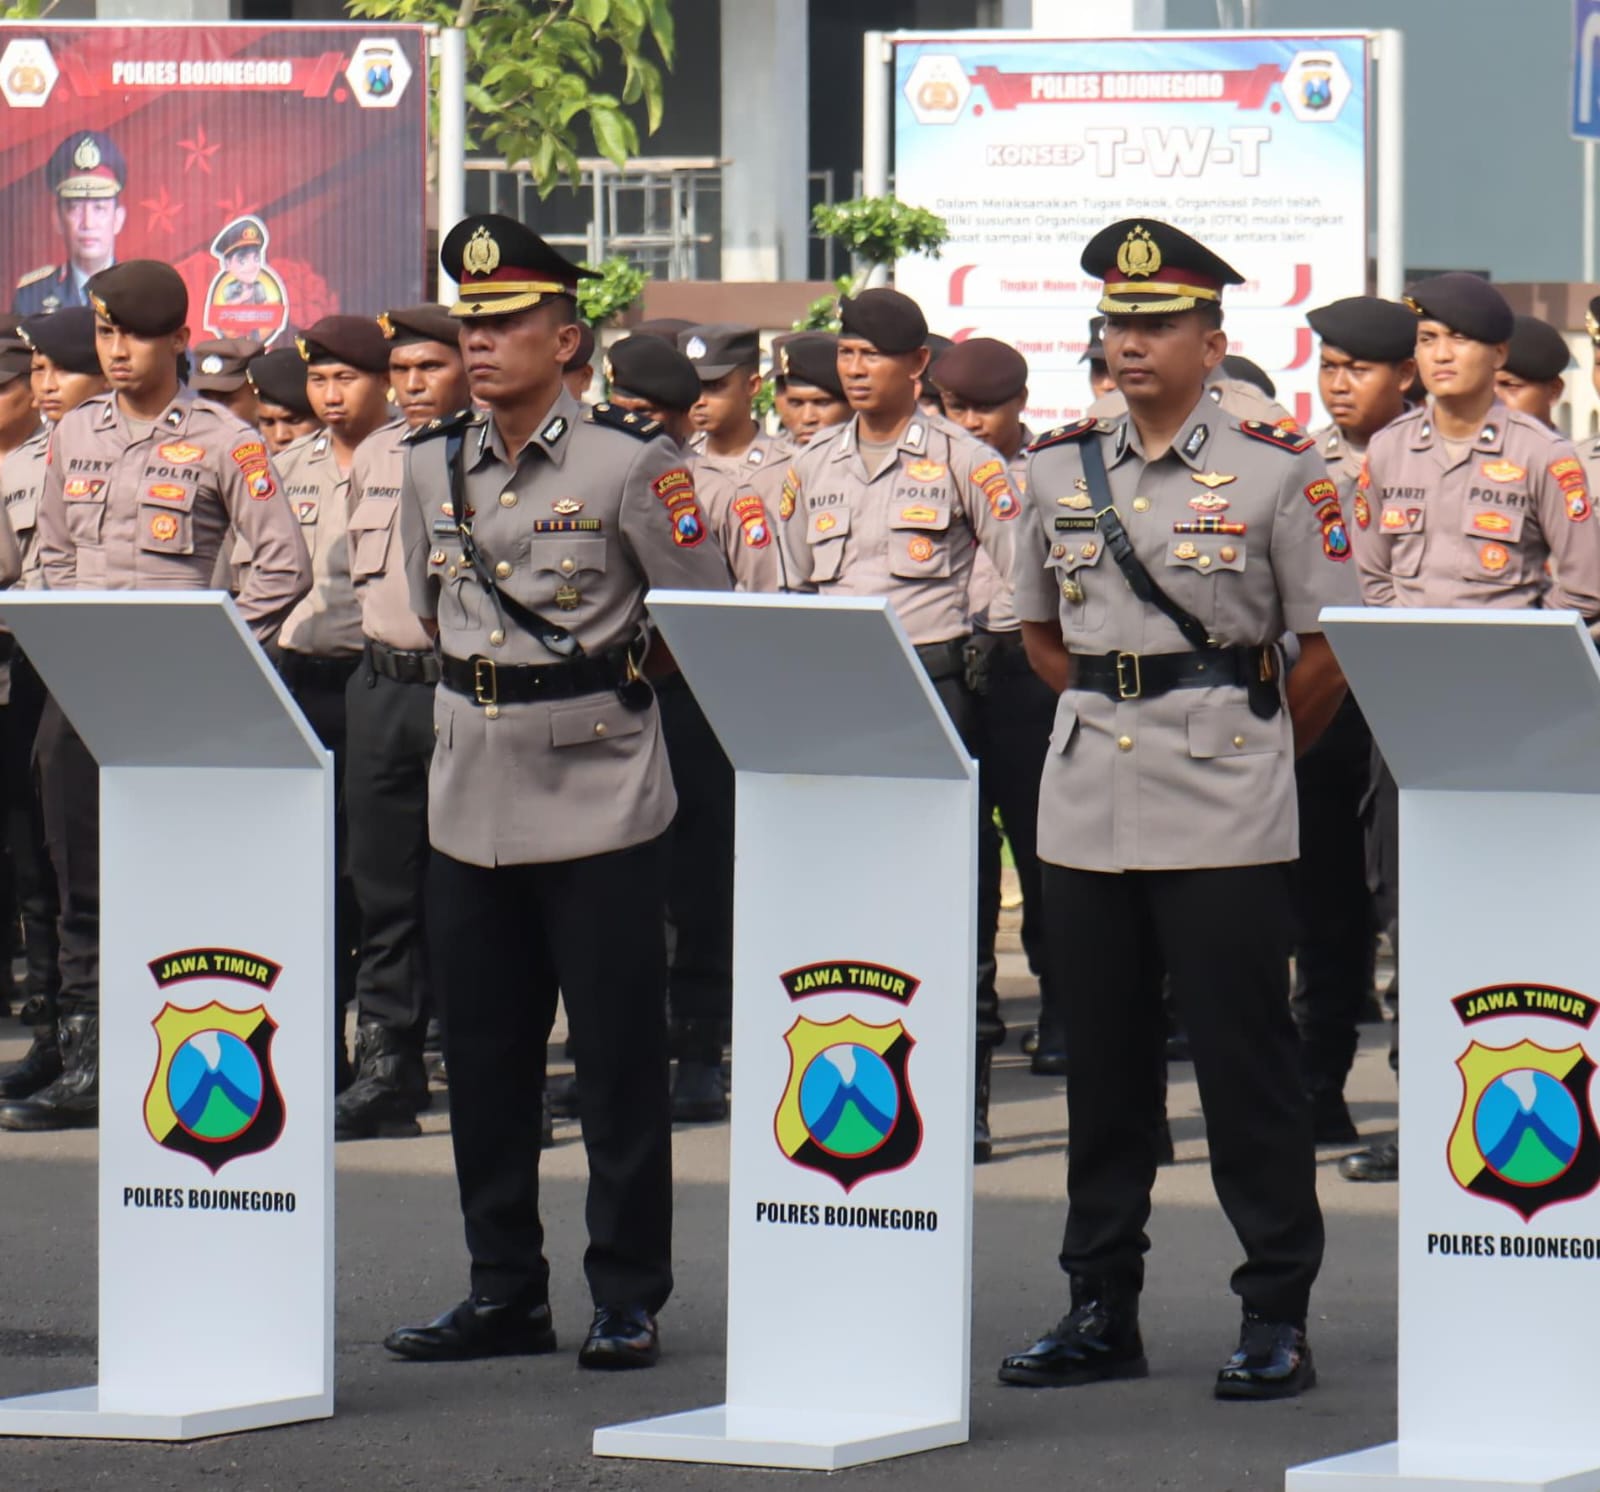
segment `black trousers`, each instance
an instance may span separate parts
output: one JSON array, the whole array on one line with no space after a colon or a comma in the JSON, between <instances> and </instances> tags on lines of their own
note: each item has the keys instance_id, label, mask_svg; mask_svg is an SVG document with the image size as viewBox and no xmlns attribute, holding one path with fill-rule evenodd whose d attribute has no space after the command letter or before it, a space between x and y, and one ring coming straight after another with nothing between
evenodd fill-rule
<instances>
[{"instance_id":1,"label":"black trousers","mask_svg":"<svg viewBox=\"0 0 1600 1492\"><path fill-rule=\"evenodd\" d=\"M1396 963L1396 973L1387 993L1394 1015L1391 1027L1390 1066L1398 1071L1400 1034L1400 992L1398 970L1399 946L1399 863L1398 790L1396 783L1374 742L1372 753L1372 785L1366 806L1368 882L1373 896L1377 925L1388 933Z\"/></svg>"},{"instance_id":2,"label":"black trousers","mask_svg":"<svg viewBox=\"0 0 1600 1492\"><path fill-rule=\"evenodd\" d=\"M1023 902L1021 940L1031 969L1048 1001L1042 892L1036 848L1040 783L1058 699L1029 667L1018 632L993 634L987 691L974 696L981 794L999 811L1020 883ZM988 877L999 886L1001 845L997 835L980 839L980 853L993 853L994 863Z\"/></svg>"},{"instance_id":3,"label":"black trousers","mask_svg":"<svg viewBox=\"0 0 1600 1492\"><path fill-rule=\"evenodd\" d=\"M1296 1072L1296 1038L1287 1003L1290 915L1287 867L1281 865L1109 874L1043 866L1050 958L1070 976L1064 981L1068 1069L1068 1212L1060 1260L1068 1274L1141 1289L1161 1098L1160 1055L1165 1029L1159 988L1162 964L1190 1039L1205 1119L1215 1191L1244 1248L1245 1260L1233 1273L1232 1288L1245 1305L1276 1321L1302 1322L1323 1254L1324 1230L1317 1199L1310 1107Z\"/></svg>"},{"instance_id":4,"label":"black trousers","mask_svg":"<svg viewBox=\"0 0 1600 1492\"><path fill-rule=\"evenodd\" d=\"M324 747L332 753L334 760L336 813L335 824L334 988L336 1042L343 1043L343 1013L355 995L360 938L360 912L350 875L346 799L347 722L346 715L346 686L360 663L359 657L335 659L309 658L283 650L276 658L285 682Z\"/></svg>"},{"instance_id":5,"label":"black trousers","mask_svg":"<svg viewBox=\"0 0 1600 1492\"><path fill-rule=\"evenodd\" d=\"M546 1298L549 1273L538 1206L541 1105L548 1040L560 992L572 1033L582 1131L589 1167L585 1271L595 1304L658 1310L671 1292L672 1189L661 840L619 851L562 863L477 868L434 852L428 876L428 936L450 1075L452 1137L474 1292L494 1300Z\"/></svg>"},{"instance_id":6,"label":"black trousers","mask_svg":"<svg viewBox=\"0 0 1600 1492\"><path fill-rule=\"evenodd\" d=\"M22 993L24 999L42 999L42 1019L54 1020L60 980L58 920L60 915L59 892L47 852L34 748L47 695L43 682L24 654L19 651L12 658L10 700L0 711L0 762L4 762L5 844L12 889L7 905L14 903L20 923L26 973Z\"/></svg>"},{"instance_id":7,"label":"black trousers","mask_svg":"<svg viewBox=\"0 0 1600 1492\"><path fill-rule=\"evenodd\" d=\"M671 929L668 994L678 1055L710 1063L720 1061L723 1032L732 1015L735 786L733 768L683 676L674 673L655 684L662 728L678 799L678 809L667 839L667 914Z\"/></svg>"},{"instance_id":8,"label":"black trousers","mask_svg":"<svg viewBox=\"0 0 1600 1492\"><path fill-rule=\"evenodd\" d=\"M977 962L975 980L976 1014L976 1040L978 1047L1002 1045L1008 1031L1000 1015L996 981L996 935L1001 897L999 833L994 824L994 804L979 782ZM968 752L980 761L983 742L978 700L960 675L932 676L933 686Z\"/></svg>"},{"instance_id":9,"label":"black trousers","mask_svg":"<svg viewBox=\"0 0 1600 1492\"><path fill-rule=\"evenodd\" d=\"M1372 897L1368 887L1363 809L1371 782L1372 738L1354 698L1347 698L1324 735L1296 764L1301 854L1291 873L1296 927L1296 973L1291 1005L1300 1036L1301 1072L1310 1093L1342 1093L1357 1048L1359 1016L1373 985L1376 930Z\"/></svg>"},{"instance_id":10,"label":"black trousers","mask_svg":"<svg viewBox=\"0 0 1600 1492\"><path fill-rule=\"evenodd\" d=\"M351 884L360 914L360 950L355 982L358 1016L420 1043L431 1003L424 921L424 894L430 850L428 832L428 773L434 746L432 685L400 682L377 674L364 661L347 683L344 791Z\"/></svg>"},{"instance_id":11,"label":"black trousers","mask_svg":"<svg viewBox=\"0 0 1600 1492\"><path fill-rule=\"evenodd\" d=\"M48 853L56 881L59 905L59 1010L63 1016L98 1013L100 946L99 766L54 699L50 696L43 705L36 746L40 777L40 795Z\"/></svg>"}]
</instances>

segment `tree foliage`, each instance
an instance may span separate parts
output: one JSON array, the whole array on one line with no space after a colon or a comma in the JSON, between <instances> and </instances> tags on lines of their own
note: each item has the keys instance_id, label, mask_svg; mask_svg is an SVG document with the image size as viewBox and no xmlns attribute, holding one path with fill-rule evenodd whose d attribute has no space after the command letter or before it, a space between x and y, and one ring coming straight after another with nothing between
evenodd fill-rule
<instances>
[{"instance_id":1,"label":"tree foliage","mask_svg":"<svg viewBox=\"0 0 1600 1492\"><path fill-rule=\"evenodd\" d=\"M586 266L600 270L601 279L580 281L577 296L580 313L591 326L597 327L624 311L639 298L649 276L624 256L615 256L596 266Z\"/></svg>"},{"instance_id":2,"label":"tree foliage","mask_svg":"<svg viewBox=\"0 0 1600 1492\"><path fill-rule=\"evenodd\" d=\"M466 31L467 61L466 95L473 127L468 146L525 166L543 195L564 181L577 184L583 124L597 152L619 166L639 150L639 131L629 109L642 104L649 134L660 126L663 104L663 69L672 67L675 35L670 0L346 0L352 17L458 26ZM600 90L597 80L606 62L620 62L624 75L620 94Z\"/></svg>"},{"instance_id":3,"label":"tree foliage","mask_svg":"<svg viewBox=\"0 0 1600 1492\"><path fill-rule=\"evenodd\" d=\"M794 330L839 331L838 298L856 295L881 270L912 254L938 258L949 235L944 219L925 209L912 207L891 196L863 198L835 204L819 203L812 210L813 225L820 235L836 239L851 252L856 270L836 280L836 294L821 297L810 305L802 319L794 323Z\"/></svg>"}]
</instances>

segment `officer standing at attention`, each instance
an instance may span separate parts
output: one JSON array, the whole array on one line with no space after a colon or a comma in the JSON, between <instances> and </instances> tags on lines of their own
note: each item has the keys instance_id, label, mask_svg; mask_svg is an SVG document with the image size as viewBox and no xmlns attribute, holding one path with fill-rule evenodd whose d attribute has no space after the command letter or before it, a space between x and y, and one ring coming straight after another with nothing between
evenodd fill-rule
<instances>
[{"instance_id":1,"label":"officer standing at attention","mask_svg":"<svg viewBox=\"0 0 1600 1492\"><path fill-rule=\"evenodd\" d=\"M248 369L249 379L256 392L257 405L255 423L274 459L296 440L322 428L306 394L307 368L297 348L291 346L266 352L251 362Z\"/></svg>"},{"instance_id":2,"label":"officer standing at attention","mask_svg":"<svg viewBox=\"0 0 1600 1492\"><path fill-rule=\"evenodd\" d=\"M1531 416L1511 409L1497 394L1495 383L1516 326L1513 313L1498 289L1476 275L1453 273L1421 280L1405 300L1418 317L1416 359L1428 400L1375 434L1369 443L1352 536L1366 604L1370 606L1571 609L1592 620L1600 615L1600 535L1582 462L1568 440ZM1353 1181L1392 1181L1398 1179L1398 1144L1392 1137L1342 1160L1341 1174ZM1398 836L1397 792L1386 772L1377 784L1376 831L1395 859ZM1398 1059L1399 1021L1393 1032Z\"/></svg>"},{"instance_id":3,"label":"officer standing at attention","mask_svg":"<svg viewBox=\"0 0 1600 1492\"><path fill-rule=\"evenodd\" d=\"M225 407L247 425L256 425L258 410L257 391L249 376L250 364L263 355L264 350L257 340L245 338L224 338L197 343L189 352L193 369L189 382L190 387Z\"/></svg>"},{"instance_id":4,"label":"officer standing at attention","mask_svg":"<svg viewBox=\"0 0 1600 1492\"><path fill-rule=\"evenodd\" d=\"M587 276L514 219L485 214L457 223L442 243L441 267L460 286L461 349L477 410L424 426L412 437L402 498L401 533L415 611L437 631L442 657L430 791L429 939L452 1089L452 1136L472 1271L469 1297L428 1325L398 1328L384 1344L402 1357L442 1360L555 1350L538 1201L539 1130L547 1042L560 992L572 1030L589 1173L585 1270L596 1309L579 1366L645 1368L658 1359L657 1313L671 1292L671 1159L661 843L676 803L652 692L641 674L650 637L642 600L650 586L726 590L726 566L709 538L679 452L649 421L601 405L585 410L563 386L562 368L578 347L575 288Z\"/></svg>"},{"instance_id":5,"label":"officer standing at attention","mask_svg":"<svg viewBox=\"0 0 1600 1492\"><path fill-rule=\"evenodd\" d=\"M1496 375L1495 384L1497 395L1508 407L1529 415L1553 430L1558 428L1553 414L1565 391L1565 372L1573 359L1564 337L1554 326L1537 318L1520 314L1515 316L1505 364Z\"/></svg>"},{"instance_id":6,"label":"officer standing at attention","mask_svg":"<svg viewBox=\"0 0 1600 1492\"><path fill-rule=\"evenodd\" d=\"M840 301L842 328L837 346L839 377L854 413L850 422L819 435L794 459L781 497L779 512L789 589L827 594L880 596L890 599L961 739L975 755L978 741L975 698L965 679L967 644L972 631L969 593L976 546L984 547L1002 578L1011 576L1020 501L1003 457L942 416L923 413L917 395L928 360L928 329L917 303L890 288L875 288ZM976 1089L973 1155L981 1163L993 1155L988 1113L991 1058L1005 1034L995 987L994 935L999 905L998 860L980 841L993 833L992 805L980 792Z\"/></svg>"},{"instance_id":7,"label":"officer standing at attention","mask_svg":"<svg viewBox=\"0 0 1600 1492\"><path fill-rule=\"evenodd\" d=\"M804 447L821 431L849 420L852 413L839 379L836 335L821 332L793 334L773 339L773 374L775 407L788 442L796 448Z\"/></svg>"},{"instance_id":8,"label":"officer standing at attention","mask_svg":"<svg viewBox=\"0 0 1600 1492\"><path fill-rule=\"evenodd\" d=\"M19 1062L0 1069L0 1099L26 1098L61 1075L57 998L59 987L58 890L47 851L33 753L47 692L26 654L17 651L9 663L9 698L1 712L6 805L5 836L14 874L25 961L22 1019L32 1030L31 1046ZM45 421L34 436L0 461L0 493L22 557L19 589L43 589L38 553L38 507L46 473L50 431L65 413L107 388L96 351L93 310L75 306L50 315L25 318L18 332L31 352L30 380L33 402Z\"/></svg>"},{"instance_id":9,"label":"officer standing at attention","mask_svg":"<svg viewBox=\"0 0 1600 1492\"><path fill-rule=\"evenodd\" d=\"M1021 940L1041 995L1039 1037L1031 1054L1032 1072L1041 1075L1063 1075L1066 1063L1059 997L1047 969L1036 845L1039 783L1055 709L1055 697L1028 665L1010 587L981 548L975 555L969 598L974 622L967 675L978 723L979 765L987 795L999 809L1021 888L1023 903ZM981 337L953 345L932 368L949 418L1004 457L1021 492L1027 451L1034 437L1021 420L1027 397L1028 365L1022 355L1005 342ZM999 839L988 835L981 840L982 852L1000 856ZM989 872L999 882L999 864Z\"/></svg>"},{"instance_id":10,"label":"officer standing at attention","mask_svg":"<svg viewBox=\"0 0 1600 1492\"><path fill-rule=\"evenodd\" d=\"M188 291L171 265L134 259L102 271L89 284L99 359L112 392L90 398L63 416L53 432L39 514L39 553L46 584L52 590L203 590L209 587L229 525L252 547L254 563L236 604L260 644L271 644L281 622L312 581L309 558L260 438L224 410L181 386L178 365L188 341ZM0 1129L43 1130L91 1126L97 1123L99 962L98 766L52 699L44 707L37 744L46 833L61 903L60 1077L27 1099L0 1102Z\"/></svg>"},{"instance_id":11,"label":"officer standing at attention","mask_svg":"<svg viewBox=\"0 0 1600 1492\"><path fill-rule=\"evenodd\" d=\"M1357 1023L1373 990L1377 917L1369 876L1367 822L1377 761L1370 731L1353 696L1348 696L1328 729L1295 763L1301 851L1292 876L1296 917L1295 980L1291 1003L1300 1038L1301 1072L1312 1101L1315 1137L1319 1144L1347 1144L1359 1139L1343 1093L1358 1045ZM1358 483L1368 440L1405 411L1405 391L1415 378L1416 315L1399 303L1365 296L1344 299L1309 312L1306 320L1321 340L1318 391L1332 422L1312 434L1338 490L1342 512L1359 520L1367 505Z\"/></svg>"},{"instance_id":12,"label":"officer standing at attention","mask_svg":"<svg viewBox=\"0 0 1600 1492\"><path fill-rule=\"evenodd\" d=\"M344 1038L344 1013L354 995L360 938L360 914L349 872L345 794L346 689L362 658L362 613L351 582L347 528L350 468L357 446L388 420L388 344L375 319L337 314L323 318L296 340L306 366L308 399L323 429L296 441L275 458L284 491L312 557L313 585L283 623L277 654L278 670L322 742L334 756L336 793L335 1032L336 1087L342 1092L353 1076Z\"/></svg>"},{"instance_id":13,"label":"officer standing at attention","mask_svg":"<svg viewBox=\"0 0 1600 1492\"><path fill-rule=\"evenodd\" d=\"M346 804L351 878L360 912L361 938L356 984L358 1018L356 1080L336 1101L336 1139L417 1135L416 1114L429 1103L422 1042L432 1001L424 931L424 889L428 862L427 793L438 663L431 638L412 609L398 530L407 433L469 406L470 397L458 343L459 324L442 305L429 304L388 311L377 319L389 349L390 381L402 419L383 426L357 448L350 468L348 538L351 578L361 611L365 660L347 684Z\"/></svg>"},{"instance_id":14,"label":"officer standing at attention","mask_svg":"<svg viewBox=\"0 0 1600 1492\"><path fill-rule=\"evenodd\" d=\"M1230 416L1209 397L1207 377L1226 351L1220 296L1243 277L1203 245L1166 223L1136 218L1102 229L1083 252L1083 271L1104 281L1105 349L1130 413L1056 429L1034 444L1028 468L1029 529L1014 581L1025 641L1039 674L1061 694L1041 791L1040 850L1053 963L1073 971L1066 986L1069 1209L1059 1261L1071 1280L1071 1311L1038 1342L1002 1362L1002 1382L1049 1387L1147 1374L1138 1316L1160 1106L1161 970L1189 1032L1210 1144L1213 1184L1246 1254L1231 1282L1245 1313L1238 1348L1216 1378L1219 1398L1287 1398L1315 1383L1305 1317L1324 1248L1308 1104L1295 1070L1295 1035L1287 1006L1290 921L1288 866L1297 853L1292 760L1332 719L1346 688L1317 620L1323 606L1358 601L1338 497L1309 438ZM1301 657L1285 683L1279 639L1289 630L1301 637Z\"/></svg>"},{"instance_id":15,"label":"officer standing at attention","mask_svg":"<svg viewBox=\"0 0 1600 1492\"><path fill-rule=\"evenodd\" d=\"M126 183L126 163L120 150L110 136L98 131L78 131L60 142L47 161L44 172L46 184L54 199L56 226L67 252L63 264L43 266L22 276L15 289L12 309L17 316L48 314L65 307L89 305L85 289L88 278L115 262L115 240L125 224L126 210L120 199Z\"/></svg>"}]
</instances>

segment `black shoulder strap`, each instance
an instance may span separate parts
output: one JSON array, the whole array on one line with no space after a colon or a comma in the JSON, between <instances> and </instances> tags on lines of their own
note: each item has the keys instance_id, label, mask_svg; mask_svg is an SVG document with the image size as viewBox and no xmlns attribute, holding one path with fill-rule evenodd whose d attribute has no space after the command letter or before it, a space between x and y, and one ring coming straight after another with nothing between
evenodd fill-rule
<instances>
[{"instance_id":1,"label":"black shoulder strap","mask_svg":"<svg viewBox=\"0 0 1600 1492\"><path fill-rule=\"evenodd\" d=\"M578 640L564 628L524 606L498 587L476 544L468 522L463 459L464 429L456 428L447 433L445 451L454 520L464 553L479 583L488 592L501 614L535 637L548 651L564 659L580 656L584 651Z\"/></svg>"},{"instance_id":2,"label":"black shoulder strap","mask_svg":"<svg viewBox=\"0 0 1600 1492\"><path fill-rule=\"evenodd\" d=\"M1153 605L1173 622L1185 639L1198 651L1215 647L1204 625L1163 591L1134 551L1132 542L1114 507L1102 449L1098 438L1081 443L1080 452L1087 486L1097 509L1095 516L1109 551L1131 589L1140 601Z\"/></svg>"}]
</instances>

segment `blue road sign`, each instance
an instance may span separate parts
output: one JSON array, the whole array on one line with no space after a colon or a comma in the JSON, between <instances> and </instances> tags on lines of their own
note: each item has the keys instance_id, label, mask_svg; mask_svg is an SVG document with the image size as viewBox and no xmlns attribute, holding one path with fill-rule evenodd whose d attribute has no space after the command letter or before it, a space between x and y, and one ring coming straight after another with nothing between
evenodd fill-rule
<instances>
[{"instance_id":1,"label":"blue road sign","mask_svg":"<svg viewBox=\"0 0 1600 1492\"><path fill-rule=\"evenodd\" d=\"M1577 140L1600 140L1600 0L1574 0L1574 35L1571 134Z\"/></svg>"}]
</instances>

